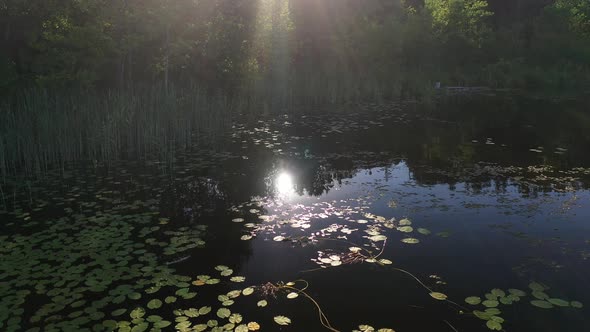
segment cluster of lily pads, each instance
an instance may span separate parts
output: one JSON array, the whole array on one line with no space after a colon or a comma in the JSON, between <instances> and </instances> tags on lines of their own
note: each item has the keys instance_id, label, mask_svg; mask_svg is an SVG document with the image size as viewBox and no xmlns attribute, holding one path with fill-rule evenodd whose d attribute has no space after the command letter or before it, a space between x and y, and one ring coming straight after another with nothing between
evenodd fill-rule
<instances>
[{"instance_id":1,"label":"cluster of lily pads","mask_svg":"<svg viewBox=\"0 0 590 332\"><path fill-rule=\"evenodd\" d=\"M509 305L521 301L521 299L527 296L527 292L517 289L508 289L507 292L501 289L496 288L485 294L483 298L476 296L470 296L465 299L466 303L474 306L481 305L487 309L480 310L473 310L473 315L485 321L487 327L491 330L503 330L502 325L505 319L500 316L502 312L498 307L501 305ZM549 289L547 286L537 282L531 282L529 286L531 294L534 299L530 300L530 304L536 307L544 309L549 309L555 307L563 307L582 308L583 304L578 301L568 301L558 298L552 298L544 292Z\"/></svg>"}]
</instances>

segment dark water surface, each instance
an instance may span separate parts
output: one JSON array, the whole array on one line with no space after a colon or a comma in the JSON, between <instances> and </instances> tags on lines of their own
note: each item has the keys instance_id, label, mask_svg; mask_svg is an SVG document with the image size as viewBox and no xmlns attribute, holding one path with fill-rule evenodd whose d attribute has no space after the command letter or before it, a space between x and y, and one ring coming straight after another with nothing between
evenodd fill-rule
<instances>
[{"instance_id":1,"label":"dark water surface","mask_svg":"<svg viewBox=\"0 0 590 332\"><path fill-rule=\"evenodd\" d=\"M8 180L2 186L0 246L0 330L5 331L175 331L249 331L309 331L335 331L455 331L590 331L590 263L590 112L579 102L552 102L504 97L447 101L427 110L415 104L368 105L349 110L237 121L231 133L223 136L218 144L177 155L174 164L152 162L118 162L108 166L80 166L35 182ZM290 325L278 325L277 316L289 317ZM483 303L467 304L467 297L479 297ZM325 316L319 317L317 303Z\"/></svg>"}]
</instances>

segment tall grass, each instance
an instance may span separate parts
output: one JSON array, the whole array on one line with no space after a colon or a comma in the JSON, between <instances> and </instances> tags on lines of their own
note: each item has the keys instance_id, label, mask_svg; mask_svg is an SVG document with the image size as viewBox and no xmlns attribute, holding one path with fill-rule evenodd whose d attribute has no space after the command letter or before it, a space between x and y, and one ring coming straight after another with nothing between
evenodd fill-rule
<instances>
[{"instance_id":1,"label":"tall grass","mask_svg":"<svg viewBox=\"0 0 590 332\"><path fill-rule=\"evenodd\" d=\"M67 163L82 160L106 161L127 158L149 159L166 158L177 148L189 149L201 140L229 126L232 106L225 97L206 95L198 89L165 91L158 87L131 91L112 91L104 94L84 93L56 93L38 89L25 92L0 104L0 174L4 177L13 173L41 174L55 167L64 168Z\"/></svg>"},{"instance_id":2,"label":"tall grass","mask_svg":"<svg viewBox=\"0 0 590 332\"><path fill-rule=\"evenodd\" d=\"M41 175L46 172L58 168L65 169L68 164L78 161L110 161L122 159L159 160L166 161L173 159L177 150L189 150L219 137L219 133L231 127L234 116L246 114L256 117L262 113L288 112L300 109L313 110L320 106L353 104L368 101L376 102L402 96L404 88L399 80L381 81L372 78L360 79L349 73L338 77L311 74L307 75L294 75L280 89L270 80L252 80L230 92L212 93L196 87L188 88L164 88L160 86L98 93L85 91L56 92L43 89L32 89L0 102L0 175L4 178L12 174ZM426 84L420 80L413 80L422 82L414 86L406 84L406 90L425 90Z\"/></svg>"}]
</instances>

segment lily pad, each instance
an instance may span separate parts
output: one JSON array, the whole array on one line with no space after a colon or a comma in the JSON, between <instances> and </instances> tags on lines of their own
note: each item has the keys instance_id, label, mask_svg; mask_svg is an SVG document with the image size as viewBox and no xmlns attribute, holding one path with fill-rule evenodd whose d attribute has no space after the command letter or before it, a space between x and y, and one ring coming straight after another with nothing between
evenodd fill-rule
<instances>
[{"instance_id":1,"label":"lily pad","mask_svg":"<svg viewBox=\"0 0 590 332\"><path fill-rule=\"evenodd\" d=\"M291 324L291 319L285 316L278 315L280 316L274 316L274 321L279 325L287 325Z\"/></svg>"},{"instance_id":2,"label":"lily pad","mask_svg":"<svg viewBox=\"0 0 590 332\"><path fill-rule=\"evenodd\" d=\"M263 307L267 306L268 302L265 300L261 300L257 302L257 306L259 307Z\"/></svg>"},{"instance_id":3,"label":"lily pad","mask_svg":"<svg viewBox=\"0 0 590 332\"><path fill-rule=\"evenodd\" d=\"M553 305L549 302L541 300L534 300L530 302L532 305L540 308L547 309L553 308Z\"/></svg>"},{"instance_id":4,"label":"lily pad","mask_svg":"<svg viewBox=\"0 0 590 332\"><path fill-rule=\"evenodd\" d=\"M149 301L147 305L148 308L151 309L157 309L161 307L162 303L162 301L158 299L154 299L150 301Z\"/></svg>"},{"instance_id":5,"label":"lily pad","mask_svg":"<svg viewBox=\"0 0 590 332\"><path fill-rule=\"evenodd\" d=\"M546 300L548 301L548 302L556 306L565 307L571 306L569 302L562 299L556 298L550 298Z\"/></svg>"},{"instance_id":6,"label":"lily pad","mask_svg":"<svg viewBox=\"0 0 590 332\"><path fill-rule=\"evenodd\" d=\"M527 295L526 294L524 291L517 289L508 289L508 291L509 293L519 297L523 297Z\"/></svg>"},{"instance_id":7,"label":"lily pad","mask_svg":"<svg viewBox=\"0 0 590 332\"><path fill-rule=\"evenodd\" d=\"M498 306L499 304L500 303L496 300L486 300L482 302L483 305L489 308L493 308Z\"/></svg>"},{"instance_id":8,"label":"lily pad","mask_svg":"<svg viewBox=\"0 0 590 332\"><path fill-rule=\"evenodd\" d=\"M400 226L402 227L398 227L397 230L401 232L408 233L413 232L413 227L409 226Z\"/></svg>"},{"instance_id":9,"label":"lily pad","mask_svg":"<svg viewBox=\"0 0 590 332\"><path fill-rule=\"evenodd\" d=\"M288 294L287 297L289 299L294 299L298 297L299 295L299 294L295 292L292 292Z\"/></svg>"},{"instance_id":10,"label":"lily pad","mask_svg":"<svg viewBox=\"0 0 590 332\"><path fill-rule=\"evenodd\" d=\"M429 295L433 298L439 300L445 300L447 299L447 295L444 294L439 292L431 292Z\"/></svg>"},{"instance_id":11,"label":"lily pad","mask_svg":"<svg viewBox=\"0 0 590 332\"><path fill-rule=\"evenodd\" d=\"M231 311L229 309L225 308L219 308L217 312L217 316L222 319L227 318L231 315Z\"/></svg>"},{"instance_id":12,"label":"lily pad","mask_svg":"<svg viewBox=\"0 0 590 332\"><path fill-rule=\"evenodd\" d=\"M545 290L545 287L542 285L536 282L532 282L529 284L529 288L534 291L541 291Z\"/></svg>"},{"instance_id":13,"label":"lily pad","mask_svg":"<svg viewBox=\"0 0 590 332\"><path fill-rule=\"evenodd\" d=\"M470 296L472 297L467 297L465 300L466 303L473 305L477 305L481 303L481 298L476 296Z\"/></svg>"},{"instance_id":14,"label":"lily pad","mask_svg":"<svg viewBox=\"0 0 590 332\"><path fill-rule=\"evenodd\" d=\"M532 294L535 298L542 300L544 300L549 299L549 296L545 293L541 291L533 291Z\"/></svg>"},{"instance_id":15,"label":"lily pad","mask_svg":"<svg viewBox=\"0 0 590 332\"><path fill-rule=\"evenodd\" d=\"M571 301L570 304L571 307L576 308L583 308L583 304L581 302L577 301Z\"/></svg>"},{"instance_id":16,"label":"lily pad","mask_svg":"<svg viewBox=\"0 0 590 332\"><path fill-rule=\"evenodd\" d=\"M418 228L417 231L421 234L426 235L430 235L431 233L431 231L425 228Z\"/></svg>"},{"instance_id":17,"label":"lily pad","mask_svg":"<svg viewBox=\"0 0 590 332\"><path fill-rule=\"evenodd\" d=\"M502 326L501 323L497 322L493 320L489 320L486 322L486 326L491 330L498 330L498 331L502 330Z\"/></svg>"}]
</instances>

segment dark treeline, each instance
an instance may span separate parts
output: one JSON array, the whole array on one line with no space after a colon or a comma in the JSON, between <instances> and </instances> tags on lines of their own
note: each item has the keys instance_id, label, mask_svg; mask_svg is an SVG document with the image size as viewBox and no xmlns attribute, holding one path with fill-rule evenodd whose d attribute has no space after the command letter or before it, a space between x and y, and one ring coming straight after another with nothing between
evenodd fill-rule
<instances>
[{"instance_id":1,"label":"dark treeline","mask_svg":"<svg viewBox=\"0 0 590 332\"><path fill-rule=\"evenodd\" d=\"M326 93L326 86L362 81L367 90L390 88L394 94L440 81L448 85L486 85L496 87L535 87L569 88L587 84L590 73L590 2L586 0L437 0L176 0L48 0L42 1L2 0L0 5L0 88L6 91L28 87L56 87L111 88L158 84L193 85L225 89L255 87L276 92L303 86Z\"/></svg>"},{"instance_id":2,"label":"dark treeline","mask_svg":"<svg viewBox=\"0 0 590 332\"><path fill-rule=\"evenodd\" d=\"M127 158L174 160L176 148L190 149L196 141L206 142L231 126L232 118L240 113L256 118L258 114L298 109L321 109L320 106L405 98L428 99L435 94L434 84L468 86L483 85L495 88L519 88L547 91L587 91L590 83L590 2L586 0L393 0L392 0L0 0L0 177L24 171L39 174L72 161L84 160L105 161Z\"/></svg>"}]
</instances>

